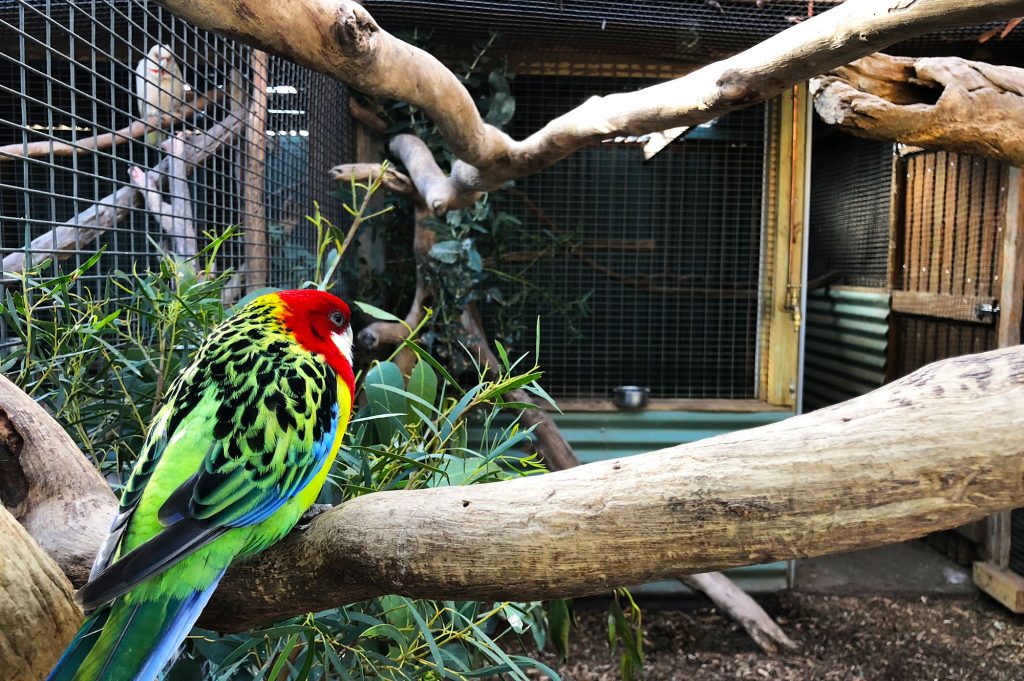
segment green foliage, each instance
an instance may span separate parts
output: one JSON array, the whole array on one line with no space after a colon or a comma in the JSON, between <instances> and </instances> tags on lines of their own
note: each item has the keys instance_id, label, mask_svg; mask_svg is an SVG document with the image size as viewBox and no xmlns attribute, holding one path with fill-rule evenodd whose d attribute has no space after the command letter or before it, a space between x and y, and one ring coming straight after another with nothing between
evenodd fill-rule
<instances>
[{"instance_id":1,"label":"green foliage","mask_svg":"<svg viewBox=\"0 0 1024 681\"><path fill-rule=\"evenodd\" d=\"M547 616L538 603L490 603L416 600L390 595L352 605L296 618L259 630L221 638L211 633L195 632L189 654L175 667L207 674L180 679L275 679L274 670L288 678L469 679L502 675L511 679L527 679L524 669L534 667L558 680L557 673L534 660L504 650L528 631L539 647L548 639ZM339 457L322 500L336 502L375 491L473 484L543 471L533 458L522 459L512 451L529 434L514 418L510 424L498 426L506 393L540 376L535 368L517 373L508 372L464 390L436 372L428 361L419 361L407 382L394 363L376 363L361 381L365 402L351 423L347 445Z\"/></svg>"},{"instance_id":2,"label":"green foliage","mask_svg":"<svg viewBox=\"0 0 1024 681\"><path fill-rule=\"evenodd\" d=\"M98 255L64 276L45 278L39 274L46 264L22 276L19 289L7 291L2 315L20 342L3 360L3 370L54 414L116 486L133 464L148 424L174 376L187 364L208 331L226 315L221 300L230 272L214 275L211 267L164 258L155 272L114 273L105 284L93 275ZM535 667L557 680L557 674L532 659L505 651L527 633L542 647L548 638L546 613L538 603L434 602L387 596L369 601L291 619L257 630L223 637L197 629L167 678L173 681L208 679L466 679L499 676L526 680L525 668ZM321 500L337 502L372 491L472 484L541 472L541 466L532 458L521 459L514 450L528 435L515 418L507 419L507 392L525 386L540 391L536 366L523 371L510 362L499 377L460 387L438 361L417 345L409 345L420 359L407 382L395 365L387 361L372 366L361 381L360 406ZM321 220L326 247L318 251L314 284L329 286L333 275L329 252L344 247L344 238ZM209 263L231 232L213 242L200 256ZM367 313L388 314L365 305Z\"/></svg>"},{"instance_id":3,"label":"green foliage","mask_svg":"<svg viewBox=\"0 0 1024 681\"><path fill-rule=\"evenodd\" d=\"M610 650L614 653L619 645L623 648L620 657L620 676L623 681L631 681L642 676L643 660L643 632L641 611L628 590L621 588L615 590L608 614L608 641ZM624 600L628 609L624 610L622 606Z\"/></svg>"},{"instance_id":4,"label":"green foliage","mask_svg":"<svg viewBox=\"0 0 1024 681\"><path fill-rule=\"evenodd\" d=\"M231 230L216 238L192 261L184 262L165 255L154 272L115 272L103 282L91 273L102 253L98 253L65 275L43 277L49 261L17 276L20 286L6 290L2 318L18 341L0 363L0 370L36 400L44 404L103 472L122 479L130 470L142 444L145 429L158 408L172 379L186 364L208 331L226 316L220 297L231 273L213 274L212 262L220 247L238 232Z\"/></svg>"},{"instance_id":5,"label":"green foliage","mask_svg":"<svg viewBox=\"0 0 1024 681\"><path fill-rule=\"evenodd\" d=\"M524 273L539 260L577 239L577 234L557 235L547 230L526 229L517 214L524 206L507 198L501 190L482 196L472 207L450 211L442 218L429 218L425 224L436 233L436 241L419 269L433 292L435 314L421 340L432 352L459 373L470 368L460 347L466 344L459 316L466 305L476 303L486 316L493 336L516 348L531 336L533 315L527 312L540 302L546 310L568 321L570 332L576 328L574 321L586 312L588 295L576 300L566 300L541 282L533 282ZM458 65L454 72L473 97L484 120L502 130L513 120L517 106L510 84L513 77L504 61L494 57L491 50L498 35L492 34L486 42L474 46L475 58ZM383 111L389 125L388 134L412 133L424 141L442 170L448 172L455 159L435 124L420 110L401 102L392 102ZM411 273L395 278L401 267L388 267L388 283L371 276L361 282L360 295L391 309L405 309L408 299L401 292L411 293L414 284ZM385 244L388 263L412 264L408 256L410 237L396 235ZM395 197L396 213L411 222L411 209L404 197ZM403 38L430 51L428 37L416 32ZM507 253L536 253L530 262L502 260Z\"/></svg>"}]
</instances>

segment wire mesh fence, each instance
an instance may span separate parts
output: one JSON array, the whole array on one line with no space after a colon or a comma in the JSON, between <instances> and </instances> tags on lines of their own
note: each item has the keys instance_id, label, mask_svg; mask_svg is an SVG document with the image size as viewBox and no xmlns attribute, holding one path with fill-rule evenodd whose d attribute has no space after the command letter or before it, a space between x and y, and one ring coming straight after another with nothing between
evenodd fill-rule
<instances>
[{"instance_id":1,"label":"wire mesh fence","mask_svg":"<svg viewBox=\"0 0 1024 681\"><path fill-rule=\"evenodd\" d=\"M444 21L438 21L437 0L366 0L363 4L389 32L429 27L437 41L463 46L487 37L494 30L501 35L494 48L516 52L579 53L606 58L610 56L642 56L649 59L704 63L730 56L806 19L835 7L839 2L826 0L643 0L522 0L512 3L501 0L454 0L444 3ZM993 23L955 28L917 37L888 49L892 53L913 56L956 55L1009 64L1024 64L1024 26L1001 36L1006 22Z\"/></svg>"},{"instance_id":2,"label":"wire mesh fence","mask_svg":"<svg viewBox=\"0 0 1024 681\"><path fill-rule=\"evenodd\" d=\"M862 139L836 132L828 132L828 136L815 141L812 162L808 259L808 280L813 281L824 278L830 283L879 288L888 288L888 264L893 144Z\"/></svg>"},{"instance_id":3,"label":"wire mesh fence","mask_svg":"<svg viewBox=\"0 0 1024 681\"><path fill-rule=\"evenodd\" d=\"M103 247L104 257L77 286L99 288L110 271L152 267L162 252L188 258L232 226L242 233L219 250L214 267L241 273L230 281L236 298L244 288L300 283L312 260L313 232L303 218L313 212L313 200L320 200L329 218L340 219L337 201L329 201L328 167L350 158L352 145L345 87L338 82L189 25L154 4L122 0L59 2L44 0L0 1L0 242L4 272L19 272L46 262L43 275L72 269Z\"/></svg>"},{"instance_id":4,"label":"wire mesh fence","mask_svg":"<svg viewBox=\"0 0 1024 681\"><path fill-rule=\"evenodd\" d=\"M635 384L649 387L655 398L755 398L758 287L765 143L765 105L760 105L725 117L696 129L645 162L642 139L613 140L588 147L544 172L518 181L506 200L528 232L552 234L564 247L516 271L515 276L557 293L557 304L539 293L525 317L543 316L540 356L548 389L561 398L608 398L616 385ZM583 76L520 76L513 81L517 107L512 134L520 137L593 95L632 90L652 83L650 79Z\"/></svg>"}]
</instances>

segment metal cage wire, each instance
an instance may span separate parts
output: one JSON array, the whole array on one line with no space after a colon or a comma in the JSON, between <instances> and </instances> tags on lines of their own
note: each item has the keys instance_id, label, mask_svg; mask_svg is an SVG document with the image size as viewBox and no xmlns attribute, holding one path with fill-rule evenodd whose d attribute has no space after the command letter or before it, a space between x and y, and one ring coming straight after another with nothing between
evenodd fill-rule
<instances>
[{"instance_id":1,"label":"metal cage wire","mask_svg":"<svg viewBox=\"0 0 1024 681\"><path fill-rule=\"evenodd\" d=\"M891 196L893 144L858 138L830 130L827 136L815 141L811 169L810 223L808 253L808 280L829 276L831 283L867 287L886 288L888 284L889 230Z\"/></svg>"},{"instance_id":2,"label":"metal cage wire","mask_svg":"<svg viewBox=\"0 0 1024 681\"><path fill-rule=\"evenodd\" d=\"M56 256L46 272L73 269L103 245L105 256L79 286L100 287L108 272L153 266L161 251L189 255L231 226L243 227L243 235L226 243L217 256L216 268L248 271L250 280L277 286L299 284L309 272L315 248L313 230L304 219L318 199L327 217L341 222L343 214L326 170L351 157L353 140L344 85L274 56L269 58L226 38L195 28L152 3L127 1L53 2L46 0L10 0L0 3L0 241L6 270L33 239L34 261ZM177 79L170 64L142 92L152 102L143 109L136 68L147 53L164 45L181 75ZM144 191L124 202L131 167L156 170L157 201L146 204ZM169 207L177 197L187 204L185 236L177 240L167 231L167 219L182 215ZM165 179L173 157L187 160L183 187L176 194ZM249 246L252 234L265 230L272 258L253 259ZM169 113L167 131L139 133L138 121ZM159 145L169 133L183 140L180 151ZM256 92L253 83L265 81L265 100ZM189 107L205 100L206 107Z\"/></svg>"},{"instance_id":3,"label":"metal cage wire","mask_svg":"<svg viewBox=\"0 0 1024 681\"><path fill-rule=\"evenodd\" d=\"M565 300L584 300L586 311L576 323L556 314L537 296L537 308L527 310L527 318L542 317L541 358L547 389L560 398L608 398L616 385L637 384L649 387L655 398L756 398L757 309L764 170L765 104L728 115L696 130L645 162L639 142L612 141L590 146L542 172L518 181L507 202L528 230L572 238L566 248L515 274L518 278L539 283ZM510 133L520 138L592 95L633 90L657 82L650 79L583 76L519 76L512 82L518 110Z\"/></svg>"}]
</instances>

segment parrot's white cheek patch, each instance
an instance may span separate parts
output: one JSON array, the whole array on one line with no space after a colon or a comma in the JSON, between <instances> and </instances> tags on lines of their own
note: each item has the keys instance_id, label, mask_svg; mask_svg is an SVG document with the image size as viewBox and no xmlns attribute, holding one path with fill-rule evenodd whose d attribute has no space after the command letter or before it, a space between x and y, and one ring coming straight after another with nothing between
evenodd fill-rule
<instances>
[{"instance_id":1,"label":"parrot's white cheek patch","mask_svg":"<svg viewBox=\"0 0 1024 681\"><path fill-rule=\"evenodd\" d=\"M353 361L352 349L353 345L353 333L350 325L342 333L331 333L332 340L338 349L351 365Z\"/></svg>"}]
</instances>

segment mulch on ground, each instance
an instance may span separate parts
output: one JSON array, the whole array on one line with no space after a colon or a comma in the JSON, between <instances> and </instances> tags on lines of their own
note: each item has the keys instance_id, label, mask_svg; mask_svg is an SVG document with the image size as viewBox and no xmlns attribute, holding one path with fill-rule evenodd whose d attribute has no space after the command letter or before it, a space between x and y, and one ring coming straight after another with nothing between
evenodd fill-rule
<instances>
[{"instance_id":1,"label":"mulch on ground","mask_svg":"<svg viewBox=\"0 0 1024 681\"><path fill-rule=\"evenodd\" d=\"M1024 681L1024 616L1015 616L981 595L975 598L917 598L822 596L786 592L761 602L802 649L798 653L772 656L762 653L739 626L710 607L683 611L645 609L645 680L650 681L704 681L732 679L795 681L837 681L858 680L885 681ZM607 644L607 618L605 610L595 609L578 612L569 663L556 667L565 681L618 681L618 659L609 654ZM553 654L541 653L541 659L554 667L558 662Z\"/></svg>"}]
</instances>

